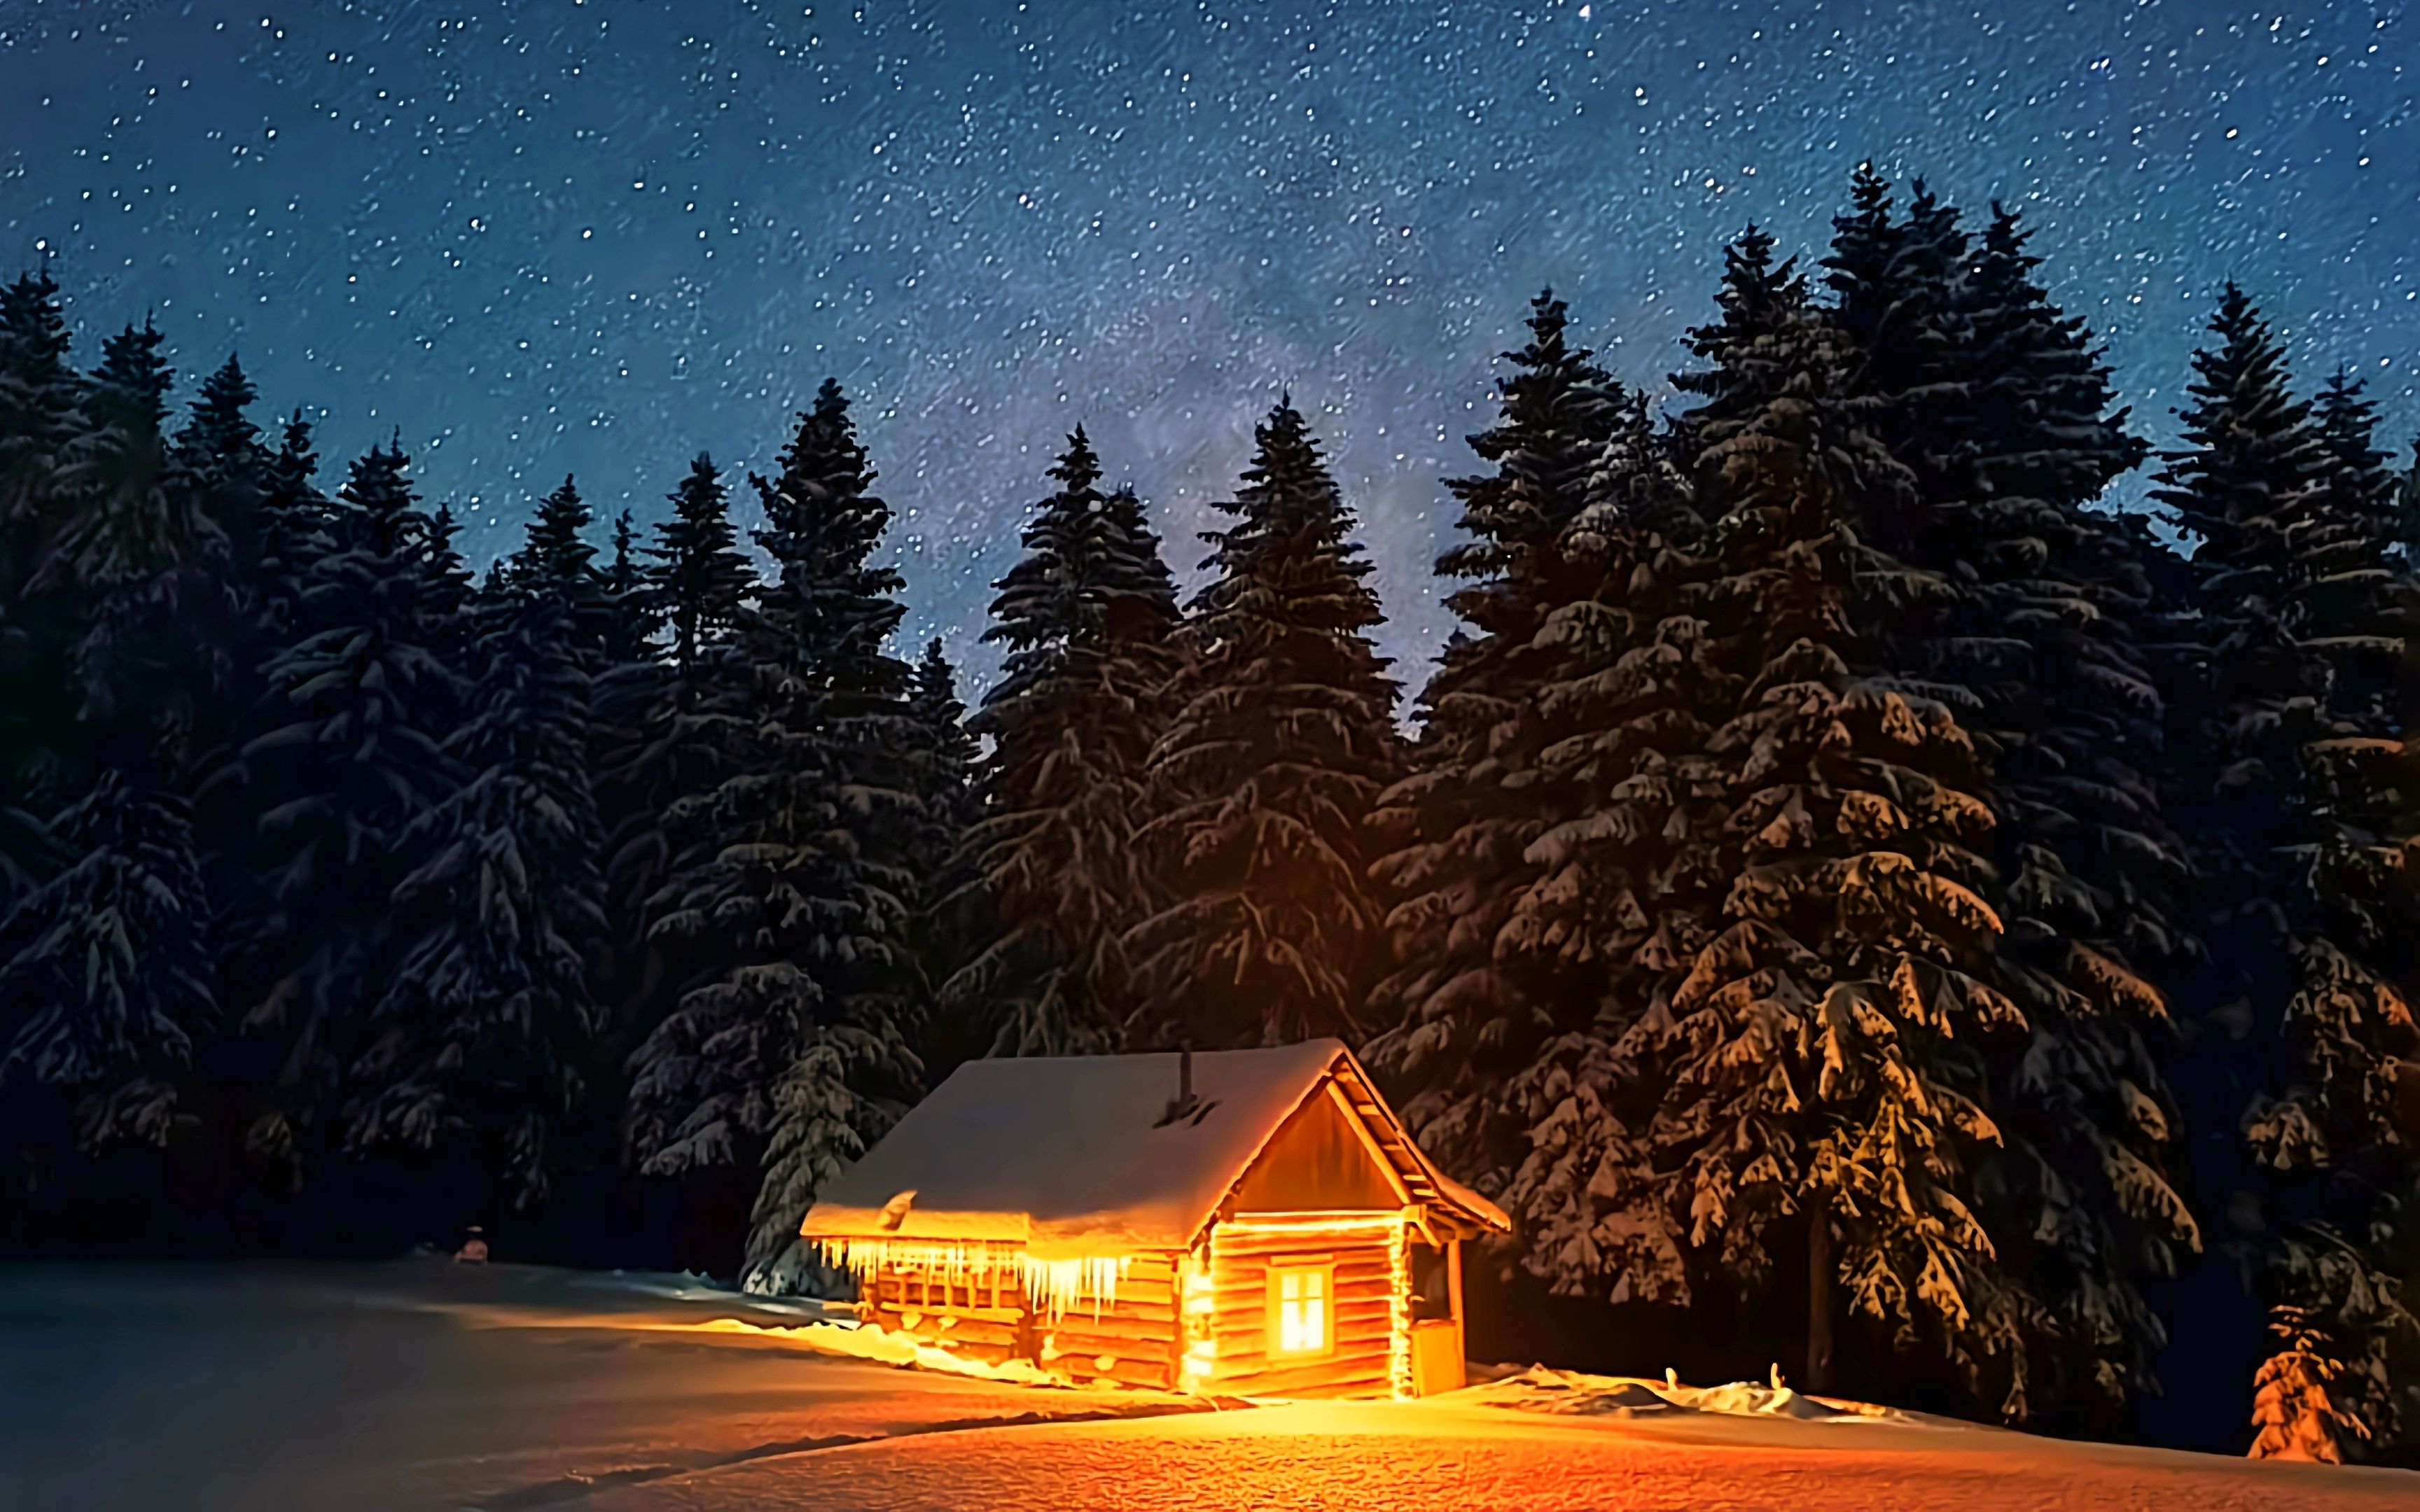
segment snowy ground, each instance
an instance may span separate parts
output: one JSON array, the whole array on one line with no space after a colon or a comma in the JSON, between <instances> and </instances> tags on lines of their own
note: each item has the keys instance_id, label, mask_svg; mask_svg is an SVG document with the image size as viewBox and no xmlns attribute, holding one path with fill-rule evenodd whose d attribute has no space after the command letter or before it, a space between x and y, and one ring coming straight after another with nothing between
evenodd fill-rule
<instances>
[{"instance_id":1,"label":"snowy ground","mask_svg":"<svg viewBox=\"0 0 2420 1512\"><path fill-rule=\"evenodd\" d=\"M420 1260L371 1267L0 1267L0 1508L281 1508L851 1509L1342 1507L1357 1512L1441 1508L1978 1508L2408 1509L2420 1505L2420 1475L2273 1465L2057 1443L1931 1420L1834 1409L1750 1388L1708 1394L1539 1372L1422 1403L1309 1404L1215 1411L1154 1394L1049 1389L893 1366L814 1350L811 1313L770 1309L669 1278L600 1276Z\"/></svg>"}]
</instances>

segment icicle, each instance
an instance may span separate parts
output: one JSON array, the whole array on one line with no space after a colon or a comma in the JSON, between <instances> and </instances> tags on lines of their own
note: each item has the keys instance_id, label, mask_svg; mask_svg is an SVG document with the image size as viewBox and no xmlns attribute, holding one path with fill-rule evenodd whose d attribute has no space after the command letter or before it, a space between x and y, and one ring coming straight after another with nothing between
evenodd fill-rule
<instances>
[{"instance_id":1,"label":"icicle","mask_svg":"<svg viewBox=\"0 0 2420 1512\"><path fill-rule=\"evenodd\" d=\"M1053 1324L1075 1306L1090 1301L1096 1319L1103 1306L1114 1306L1117 1288L1132 1264L1130 1257L1088 1257L1065 1259L1044 1260L1020 1253L1017 1257L1024 1289L1036 1307Z\"/></svg>"},{"instance_id":2,"label":"icicle","mask_svg":"<svg viewBox=\"0 0 2420 1512\"><path fill-rule=\"evenodd\" d=\"M1022 1289L1035 1309L1053 1324L1072 1309L1089 1304L1095 1316L1114 1304L1118 1288L1132 1265L1131 1257L1094 1257L1044 1260L998 1243L843 1237L813 1241L824 1259L846 1271L861 1284L880 1269L922 1271L951 1283L987 1281L997 1273L1014 1268Z\"/></svg>"}]
</instances>

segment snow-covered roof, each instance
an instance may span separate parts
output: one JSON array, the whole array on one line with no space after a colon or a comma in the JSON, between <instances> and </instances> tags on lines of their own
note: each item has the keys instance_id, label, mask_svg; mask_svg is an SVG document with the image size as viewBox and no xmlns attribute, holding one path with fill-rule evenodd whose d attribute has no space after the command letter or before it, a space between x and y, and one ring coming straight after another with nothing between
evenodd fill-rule
<instances>
[{"instance_id":1,"label":"snow-covered roof","mask_svg":"<svg viewBox=\"0 0 2420 1512\"><path fill-rule=\"evenodd\" d=\"M1264 1147L1295 1111L1333 1078L1407 1191L1450 1225L1504 1231L1510 1223L1492 1203L1446 1178L1415 1148L1342 1042L1326 1038L1291 1046L1193 1054L1191 1088L1207 1113L1162 1124L1179 1085L1178 1054L985 1059L964 1064L848 1170L827 1187L800 1227L805 1237L1014 1242L1040 1259L1189 1249ZM884 1212L907 1193L904 1214Z\"/></svg>"}]
</instances>

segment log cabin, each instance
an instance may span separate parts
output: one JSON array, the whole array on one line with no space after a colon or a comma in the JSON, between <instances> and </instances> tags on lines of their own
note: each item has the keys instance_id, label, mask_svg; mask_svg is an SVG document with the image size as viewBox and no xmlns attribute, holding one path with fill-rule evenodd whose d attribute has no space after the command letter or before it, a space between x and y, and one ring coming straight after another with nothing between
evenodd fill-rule
<instances>
[{"instance_id":1,"label":"log cabin","mask_svg":"<svg viewBox=\"0 0 2420 1512\"><path fill-rule=\"evenodd\" d=\"M1511 1228L1497 1207L1447 1177L1418 1149L1342 1042L1322 1040L1288 1046L1230 1052L986 1059L964 1064L823 1193L805 1216L800 1233L857 1282L861 1320L990 1364L1023 1358L1066 1380L1240 1396L1420 1396L1464 1384L1462 1242Z\"/></svg>"}]
</instances>

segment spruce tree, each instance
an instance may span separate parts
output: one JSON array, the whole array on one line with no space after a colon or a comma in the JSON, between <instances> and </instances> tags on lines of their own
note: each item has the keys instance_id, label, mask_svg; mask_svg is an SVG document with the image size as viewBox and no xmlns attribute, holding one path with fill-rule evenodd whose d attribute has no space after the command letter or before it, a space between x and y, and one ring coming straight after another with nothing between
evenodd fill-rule
<instances>
[{"instance_id":1,"label":"spruce tree","mask_svg":"<svg viewBox=\"0 0 2420 1512\"><path fill-rule=\"evenodd\" d=\"M475 1220L491 1197L524 1204L545 1195L599 1017L589 971L603 937L602 833L589 779L595 585L582 535L589 515L568 479L532 519L506 592L474 610L470 649L475 671L461 721L445 736L444 750L464 779L412 825L402 848L420 861L394 888L390 951L356 1071L369 1089L349 1114L347 1139L351 1148L458 1151L467 1157L434 1167L473 1172L437 1193L455 1223Z\"/></svg>"},{"instance_id":2,"label":"spruce tree","mask_svg":"<svg viewBox=\"0 0 2420 1512\"><path fill-rule=\"evenodd\" d=\"M1566 1001L1560 982L1506 949L1507 927L1544 872L1528 850L1556 820L1530 791L1545 733L1536 703L1559 655L1537 643L1558 609L1592 599L1603 581L1594 564L1567 560L1561 536L1583 514L1621 411L1619 388L1569 334L1567 307L1548 291L1532 301L1527 344L1502 358L1512 368L1497 387L1497 421L1468 442L1493 471L1449 481L1465 539L1439 557L1438 574L1463 580L1447 602L1469 628L1451 640L1420 698L1421 733L1409 754L1410 774L1381 795L1373 810L1373 879L1392 903L1387 920L1395 968L1374 986L1370 1009L1379 1033L1367 1051L1416 1137L1462 1179L1500 1196L1531 1152L1532 1110L1508 1100L1508 1084L1534 1064Z\"/></svg>"},{"instance_id":3,"label":"spruce tree","mask_svg":"<svg viewBox=\"0 0 2420 1512\"><path fill-rule=\"evenodd\" d=\"M2248 1458L2338 1465L2343 1461L2345 1437L2369 1438L2369 1430L2359 1416L2337 1404L2335 1383L2344 1373L2342 1365L2326 1354L2327 1342L2301 1308L2282 1304L2273 1309L2270 1326L2280 1345L2262 1364L2255 1377L2252 1424L2257 1430Z\"/></svg>"},{"instance_id":4,"label":"spruce tree","mask_svg":"<svg viewBox=\"0 0 2420 1512\"><path fill-rule=\"evenodd\" d=\"M1729 255L1719 321L1694 333L1695 350L1712 365L1683 384L1709 401L1689 418L1702 507L1717 521L1710 625L1740 695L1706 742L1719 775L1726 891L1717 933L1689 960L1669 1002L1674 1027L1655 1160L1677 1173L1694 1246L1735 1285L1756 1288L1772 1278L1777 1250L1799 1257L1807 1294L1807 1389L1826 1388L1836 1315L1844 1307L1903 1350L1926 1342L2015 1415L2024 1408L2024 1341L2037 1311L2003 1269L1980 1217L1978 1175L1997 1138L1978 1041L2022 1019L1986 975L1999 919L1977 893L1990 825L1973 745L1949 705L1888 663L1886 629L1914 576L1863 532L1907 509L1911 478L1862 425L1851 349L1807 300L1805 283L1753 232Z\"/></svg>"},{"instance_id":5,"label":"spruce tree","mask_svg":"<svg viewBox=\"0 0 2420 1512\"><path fill-rule=\"evenodd\" d=\"M1990 775L1980 792L1998 821L1981 895L2007 922L1991 978L2024 1012L2026 1033L1993 1045L1995 1100L2008 1146L1993 1173L1991 1226L2008 1264L2040 1290L2062 1325L2035 1341L2054 1373L2040 1397L2116 1402L2145 1385L2164 1333L2141 1289L2145 1278L2169 1273L2198 1231L2163 1169L2175 1121L2156 1053L2171 1027L2161 980L2191 954L2178 897L2188 863L2159 801L2163 707L2146 642L2158 635L2145 537L2087 505L2143 455L2086 331L2050 303L2013 217L1999 209L1978 249L1952 210L1917 186L1905 219L1894 219L1884 181L1861 169L1855 215L1835 223L1833 320L1854 343L1869 422L1911 479L1897 515L1866 509L1862 529L1922 577L1890 617L1891 663L1952 698Z\"/></svg>"},{"instance_id":6,"label":"spruce tree","mask_svg":"<svg viewBox=\"0 0 2420 1512\"><path fill-rule=\"evenodd\" d=\"M32 584L33 592L54 590L76 608L81 632L70 655L83 717L101 743L115 748L158 744L170 769L191 757L192 724L209 689L224 686L229 670L195 634L197 610L221 576L226 539L175 468L165 426L171 373L160 350L162 334L147 324L108 338L54 483L67 512ZM125 748L101 751L103 762L126 760Z\"/></svg>"},{"instance_id":7,"label":"spruce tree","mask_svg":"<svg viewBox=\"0 0 2420 1512\"><path fill-rule=\"evenodd\" d=\"M968 834L965 862L980 946L942 988L943 1008L999 1054L1091 1054L1121 1047L1140 1001L1124 935L1153 910L1157 886L1136 834L1148 816L1145 764L1165 722L1164 689L1177 663L1173 644L1178 614L1172 583L1140 503L1129 494L1103 495L1099 461L1079 425L1048 474L1057 483L1021 532L1024 554L999 582L985 640L1006 647L1004 671L968 727L993 744L977 779L982 816Z\"/></svg>"},{"instance_id":8,"label":"spruce tree","mask_svg":"<svg viewBox=\"0 0 2420 1512\"><path fill-rule=\"evenodd\" d=\"M2361 523L2371 512L2366 490L2342 490L2349 446L2331 451L2306 407L2291 396L2281 344L2244 293L2230 284L2210 327L2216 342L2197 353L2181 449L2168 455L2157 495L2191 541L2192 640L2178 696L2184 746L2200 758L2178 773L2178 802L2200 857L2211 954L2193 1072L2210 1095L2209 1126L2242 1133L2205 1164L2210 1206L2229 1218L2228 1252L2252 1272L2260 1309L2289 1306L2344 1370L2340 1402L2381 1443L2396 1439L2400 1407L2388 1359L2413 1323L2389 1265L2408 1231L2416 1152L2391 1102L2396 1067L2416 1040L2404 983L2412 980L2413 918L2395 831L2401 740L2360 726L2376 702L2340 671L2381 635L2345 635L2345 589L2373 582L2389 543ZM2236 1324L2245 1355L2256 1316Z\"/></svg>"},{"instance_id":9,"label":"spruce tree","mask_svg":"<svg viewBox=\"0 0 2420 1512\"><path fill-rule=\"evenodd\" d=\"M960 1060L984 1048L941 997L944 985L968 961L973 933L964 856L968 834L978 814L974 779L981 748L967 725L968 712L956 690L956 674L937 637L912 669L908 696L916 824L907 840L907 872L914 887L908 950L927 1011L919 1043L929 1081L935 1083Z\"/></svg>"},{"instance_id":10,"label":"spruce tree","mask_svg":"<svg viewBox=\"0 0 2420 1512\"><path fill-rule=\"evenodd\" d=\"M889 519L836 384L827 382L783 455L779 477L754 479L767 519L757 537L777 569L737 622L753 717L729 776L689 804L712 822L718 843L674 872L657 896L652 934L676 946L690 965L673 1008L638 1050L632 1094L633 1146L643 1171L659 1176L715 1165L759 1174L742 1278L752 1291L794 1290L814 1273L796 1228L816 1188L864 1151L919 1088L905 957L901 840L910 798L896 786L905 760L905 669L884 647L901 613L895 574L871 561Z\"/></svg>"},{"instance_id":11,"label":"spruce tree","mask_svg":"<svg viewBox=\"0 0 2420 1512\"><path fill-rule=\"evenodd\" d=\"M1218 506L1234 523L1209 534L1211 580L1192 601L1187 633L1195 653L1151 764L1165 807L1151 826L1169 854L1169 903L1136 930L1161 1037L1226 1046L1292 1042L1315 1034L1360 1034L1364 1001L1383 961L1383 914L1369 880L1366 825L1374 798L1401 771L1392 711L1396 689L1369 638L1383 617L1347 509L1299 412L1283 399L1256 430L1256 449L1236 498Z\"/></svg>"},{"instance_id":12,"label":"spruce tree","mask_svg":"<svg viewBox=\"0 0 2420 1512\"><path fill-rule=\"evenodd\" d=\"M278 450L265 464L265 493L261 501L260 555L253 576L261 632L267 646L278 647L294 643L305 622L301 612L302 599L313 563L333 548L330 504L314 485L318 465L310 426L298 409L283 425Z\"/></svg>"},{"instance_id":13,"label":"spruce tree","mask_svg":"<svg viewBox=\"0 0 2420 1512\"><path fill-rule=\"evenodd\" d=\"M201 590L180 611L212 676L205 697L197 701L192 743L199 772L224 758L223 748L258 697L258 667L275 645L265 584L273 527L267 501L272 458L248 411L256 393L233 355L205 378L171 449L169 488L188 495L194 513L213 525L223 545L194 577Z\"/></svg>"},{"instance_id":14,"label":"spruce tree","mask_svg":"<svg viewBox=\"0 0 2420 1512\"><path fill-rule=\"evenodd\" d=\"M671 497L673 516L657 526L637 585L621 598L619 622L632 655L608 668L597 693L601 722L599 797L609 820L608 883L618 938L644 938L649 927L649 900L675 867L710 850L715 841L693 801L713 790L731 768L749 727L747 675L734 641L753 579L729 513L727 489L712 459L701 453ZM626 960L619 996L644 1020L660 1014L653 1002L658 966ZM659 656L651 637L659 626L667 636Z\"/></svg>"},{"instance_id":15,"label":"spruce tree","mask_svg":"<svg viewBox=\"0 0 2420 1512\"><path fill-rule=\"evenodd\" d=\"M2405 645L2395 621L2397 594L2412 570L2400 557L2402 480L2392 471L2388 455L2376 444L2377 406L2364 395L2364 385L2340 369L2321 387L2311 418L2320 455L2322 505L2295 544L2300 561L2296 605L2304 640L2330 665L2332 715L2352 735L2389 736L2405 717L2397 703Z\"/></svg>"},{"instance_id":16,"label":"spruce tree","mask_svg":"<svg viewBox=\"0 0 2420 1512\"><path fill-rule=\"evenodd\" d=\"M423 859L410 837L461 784L460 766L442 744L460 707L455 673L440 649L449 630L439 610L454 596L430 548L431 522L417 505L399 450L375 448L352 464L333 519L340 545L311 563L299 609L310 631L266 666L261 731L244 745L237 773L256 810L262 864L256 909L239 925L254 994L241 1007L243 1025L273 1046L275 1071L249 1138L256 1151L299 1171L342 1149L347 1102L381 1089L362 1085L355 1059L365 1045L362 1006L378 998L395 887Z\"/></svg>"},{"instance_id":17,"label":"spruce tree","mask_svg":"<svg viewBox=\"0 0 2420 1512\"><path fill-rule=\"evenodd\" d=\"M34 580L60 527L60 476L76 426L85 380L71 366L70 339L55 283L45 270L22 274L0 290L0 908L23 896L64 859L41 820L77 795L73 732L77 702L68 665L77 625L73 608L57 589L36 590Z\"/></svg>"},{"instance_id":18,"label":"spruce tree","mask_svg":"<svg viewBox=\"0 0 2420 1512\"><path fill-rule=\"evenodd\" d=\"M70 342L55 280L44 269L21 274L0 292L0 593L20 594L46 556L50 538L57 527L58 505L54 491L86 385L70 363Z\"/></svg>"},{"instance_id":19,"label":"spruce tree","mask_svg":"<svg viewBox=\"0 0 2420 1512\"><path fill-rule=\"evenodd\" d=\"M650 603L645 573L637 548L638 537L630 511L625 510L615 517L612 556L601 573L601 585L607 616L603 645L604 660L609 667L654 659L654 643L661 626Z\"/></svg>"},{"instance_id":20,"label":"spruce tree","mask_svg":"<svg viewBox=\"0 0 2420 1512\"><path fill-rule=\"evenodd\" d=\"M622 610L614 582L596 566L597 548L584 537L595 517L579 493L575 480L567 475L562 485L541 500L527 528L521 547L496 564L502 592L542 592L560 602L567 615L572 652L592 682L625 650L620 621ZM636 563L628 559L629 535L620 537L620 572L634 579Z\"/></svg>"},{"instance_id":21,"label":"spruce tree","mask_svg":"<svg viewBox=\"0 0 2420 1512\"><path fill-rule=\"evenodd\" d=\"M1539 741L1520 795L1549 820L1522 854L1537 877L1516 899L1497 941L1497 957L1555 988L1545 998L1555 1031L1506 1086L1506 1111L1528 1132L1528 1149L1501 1195L1526 1239L1526 1266L1559 1294L1685 1304L1697 1294L1686 1254L1688 1227L1652 1139L1679 967L1709 941L1725 881L1711 863L1721 854L1720 772L1705 745L1737 692L1737 679L1721 667L1709 623L1709 537L1690 481L1680 472L1640 400L1626 406L1590 486L1590 504L1565 533L1562 557L1598 574L1596 592L1550 610L1536 639L1538 681L1530 707Z\"/></svg>"},{"instance_id":22,"label":"spruce tree","mask_svg":"<svg viewBox=\"0 0 2420 1512\"><path fill-rule=\"evenodd\" d=\"M214 1026L209 910L197 866L187 806L177 795L108 767L82 798L55 818L49 830L71 859L0 918L0 1131L34 1186L44 1185L65 1155L128 1139L163 1147L191 1117L188 1093L195 1042Z\"/></svg>"},{"instance_id":23,"label":"spruce tree","mask_svg":"<svg viewBox=\"0 0 2420 1512\"><path fill-rule=\"evenodd\" d=\"M777 478L753 477L767 524L754 537L777 568L752 624L753 661L782 719L767 837L745 887L764 900L768 920L794 919L793 899L824 915L787 954L811 961L815 991L799 995L791 1060L773 1088L765 1175L752 1215L745 1282L752 1291L793 1291L815 1270L796 1231L817 1189L863 1152L922 1089L922 1067L913 1051L928 1005L910 949L910 926L922 904L915 863L927 820L920 735L907 697L912 672L887 646L904 613L897 571L875 561L892 518L837 381L827 378L781 459Z\"/></svg>"}]
</instances>

